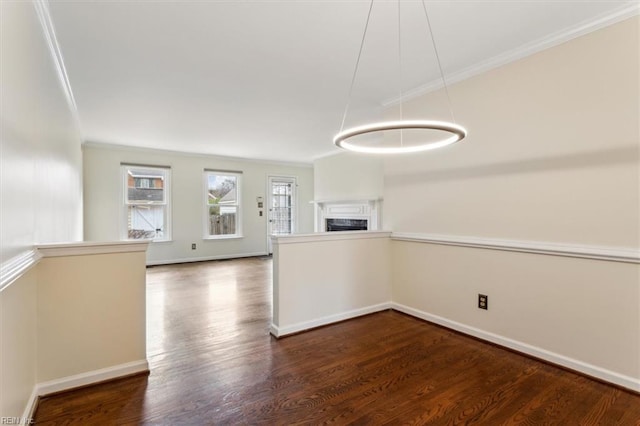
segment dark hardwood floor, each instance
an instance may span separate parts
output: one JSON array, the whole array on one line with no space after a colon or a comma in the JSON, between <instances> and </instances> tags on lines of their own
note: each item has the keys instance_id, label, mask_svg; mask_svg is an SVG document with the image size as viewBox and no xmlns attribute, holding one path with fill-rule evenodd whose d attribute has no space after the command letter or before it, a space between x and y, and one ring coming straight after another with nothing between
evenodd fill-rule
<instances>
[{"instance_id":1,"label":"dark hardwood floor","mask_svg":"<svg viewBox=\"0 0 640 426\"><path fill-rule=\"evenodd\" d=\"M148 268L148 355L151 373L42 398L35 417L38 425L135 425L338 424L372 425L376 424L583 425L640 425L640 396L537 361L393 311L382 312L277 340L268 335L271 310L271 260L265 257Z\"/></svg>"}]
</instances>

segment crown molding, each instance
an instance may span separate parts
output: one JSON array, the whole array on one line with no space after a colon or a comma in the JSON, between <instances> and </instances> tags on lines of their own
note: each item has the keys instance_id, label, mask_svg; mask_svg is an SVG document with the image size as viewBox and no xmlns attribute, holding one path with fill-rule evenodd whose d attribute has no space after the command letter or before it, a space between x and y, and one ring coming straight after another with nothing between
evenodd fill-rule
<instances>
[{"instance_id":1,"label":"crown molding","mask_svg":"<svg viewBox=\"0 0 640 426\"><path fill-rule=\"evenodd\" d=\"M80 130L80 122L76 103L68 76L64 62L63 56L57 39L49 8L49 4L47 0L33 0L34 7L42 28L56 71L68 104L70 108L75 122Z\"/></svg>"},{"instance_id":2,"label":"crown molding","mask_svg":"<svg viewBox=\"0 0 640 426\"><path fill-rule=\"evenodd\" d=\"M504 65L511 63L579 37L636 16L640 15L640 2L630 2L611 12L581 23L539 39L470 66L460 71L453 73L445 79L448 86L468 79ZM443 87L443 80L439 78L415 88L405 91L402 97L395 97L382 102L383 107L389 107L397 104L437 90Z\"/></svg>"},{"instance_id":3,"label":"crown molding","mask_svg":"<svg viewBox=\"0 0 640 426\"><path fill-rule=\"evenodd\" d=\"M332 150L328 152L321 154L317 156L313 157L313 161L315 162L315 161L327 158L336 156L342 154L347 153L349 152L344 149L342 149L338 148L334 145Z\"/></svg>"},{"instance_id":4,"label":"crown molding","mask_svg":"<svg viewBox=\"0 0 640 426\"><path fill-rule=\"evenodd\" d=\"M93 149L118 150L134 152L150 152L187 157L207 158L220 161L229 161L286 167L310 168L314 167L312 162L295 162L261 159L246 158L240 157L225 156L213 154L192 152L155 148L116 144L112 143L91 141L84 141L82 144L82 149L88 148Z\"/></svg>"}]
</instances>

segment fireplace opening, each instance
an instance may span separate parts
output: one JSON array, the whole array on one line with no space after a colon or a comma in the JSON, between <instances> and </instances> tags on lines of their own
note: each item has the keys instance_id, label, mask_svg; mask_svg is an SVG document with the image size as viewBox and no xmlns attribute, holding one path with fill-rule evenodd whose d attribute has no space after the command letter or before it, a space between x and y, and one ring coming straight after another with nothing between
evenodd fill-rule
<instances>
[{"instance_id":1,"label":"fireplace opening","mask_svg":"<svg viewBox=\"0 0 640 426\"><path fill-rule=\"evenodd\" d=\"M368 219L353 219L335 218L326 219L326 232L339 231L347 231L368 230Z\"/></svg>"}]
</instances>

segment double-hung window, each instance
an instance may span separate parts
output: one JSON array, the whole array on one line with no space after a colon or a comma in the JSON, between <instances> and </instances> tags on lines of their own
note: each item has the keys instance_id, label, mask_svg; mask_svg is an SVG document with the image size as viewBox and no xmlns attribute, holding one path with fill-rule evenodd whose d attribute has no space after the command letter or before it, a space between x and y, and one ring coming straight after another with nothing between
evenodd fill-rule
<instances>
[{"instance_id":1,"label":"double-hung window","mask_svg":"<svg viewBox=\"0 0 640 426\"><path fill-rule=\"evenodd\" d=\"M124 205L123 214L124 218L123 235L124 239L152 239L156 241L166 241L171 239L170 228L170 168L166 167L139 165L122 164Z\"/></svg>"},{"instance_id":2,"label":"double-hung window","mask_svg":"<svg viewBox=\"0 0 640 426\"><path fill-rule=\"evenodd\" d=\"M241 216L241 184L242 172L237 172L205 169L204 176L204 206L205 210L204 215L204 237L208 239L242 237Z\"/></svg>"}]
</instances>

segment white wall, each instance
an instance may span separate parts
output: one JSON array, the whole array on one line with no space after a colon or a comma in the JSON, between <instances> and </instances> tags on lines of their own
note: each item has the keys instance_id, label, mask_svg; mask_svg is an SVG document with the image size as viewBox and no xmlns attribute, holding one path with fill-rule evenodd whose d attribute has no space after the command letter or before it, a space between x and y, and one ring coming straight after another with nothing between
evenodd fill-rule
<instances>
[{"instance_id":1,"label":"white wall","mask_svg":"<svg viewBox=\"0 0 640 426\"><path fill-rule=\"evenodd\" d=\"M0 3L0 34L2 56L0 76L1 103L0 182L0 257L3 272L0 285L0 304L2 308L0 330L0 416L21 416L35 383L36 359L34 344L36 337L35 314L37 299L35 295L37 272L30 271L12 284L3 273L19 263L19 257L32 250L34 243L81 240L82 236L81 157L79 133L33 4L29 2L4 2Z\"/></svg>"},{"instance_id":2,"label":"white wall","mask_svg":"<svg viewBox=\"0 0 640 426\"><path fill-rule=\"evenodd\" d=\"M277 337L311 328L389 308L391 295L391 265L389 232L345 232L321 233L303 236L283 236L274 238L273 320L272 333Z\"/></svg>"},{"instance_id":3,"label":"white wall","mask_svg":"<svg viewBox=\"0 0 640 426\"><path fill-rule=\"evenodd\" d=\"M469 134L464 141L443 149L415 155L385 158L385 226L397 232L414 232L601 245L637 247L640 236L639 125L639 51L638 18L636 17L587 35L449 87L456 119L467 127ZM405 106L405 112L430 111L440 98L436 95L419 98Z\"/></svg>"},{"instance_id":4,"label":"white wall","mask_svg":"<svg viewBox=\"0 0 640 426\"><path fill-rule=\"evenodd\" d=\"M267 199L267 176L272 175L296 176L298 185L298 233L313 232L313 206L309 203L313 198L313 168L305 165L291 165L243 160L203 155L185 154L156 150L122 148L110 145L90 144L84 146L85 239L95 241L108 241L121 239L120 223L122 215L120 162L171 166L172 242L151 243L148 253L148 263L173 262L265 254L267 250L266 222L267 208L261 218L258 214L256 197L263 197L266 207ZM243 238L220 240L203 240L203 173L205 168L242 171L242 202ZM197 243L197 250L191 250L191 243Z\"/></svg>"},{"instance_id":5,"label":"white wall","mask_svg":"<svg viewBox=\"0 0 640 426\"><path fill-rule=\"evenodd\" d=\"M640 57L639 18L635 17L449 87L456 119L469 129L469 138L458 144L427 154L385 158L384 228L424 237L435 234L442 238L482 237L489 241L506 239L526 244L555 243L597 251L617 249L638 253L640 233L640 122L639 93ZM393 241L393 300L419 314L509 345L629 387L640 390L640 268L638 264L540 255L401 241ZM404 111L431 109L430 100L437 100L438 93L409 102ZM489 294L489 311L477 309L477 293Z\"/></svg>"},{"instance_id":6,"label":"white wall","mask_svg":"<svg viewBox=\"0 0 640 426\"><path fill-rule=\"evenodd\" d=\"M81 201L81 160L80 137L76 123L65 96L50 52L33 5L29 2L2 2L2 71L1 80L2 96L0 100L2 107L1 129L2 139L0 161L2 207L0 256L3 262L25 250L30 249L34 242L68 241L81 239L82 222Z\"/></svg>"},{"instance_id":7,"label":"white wall","mask_svg":"<svg viewBox=\"0 0 640 426\"><path fill-rule=\"evenodd\" d=\"M321 158L314 161L314 200L327 200L332 201L374 199L382 197L383 191L383 161L381 157L345 152L336 154Z\"/></svg>"}]
</instances>

